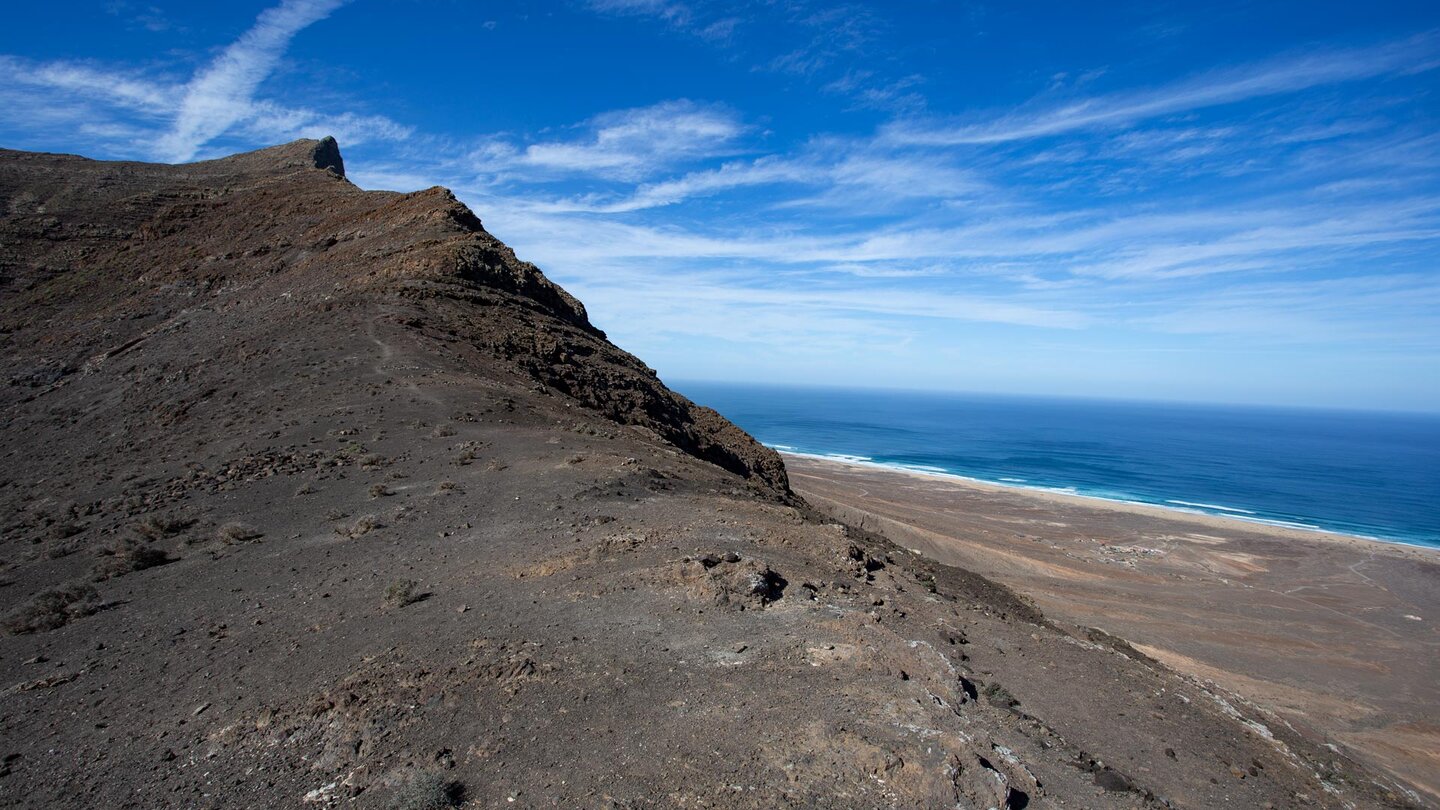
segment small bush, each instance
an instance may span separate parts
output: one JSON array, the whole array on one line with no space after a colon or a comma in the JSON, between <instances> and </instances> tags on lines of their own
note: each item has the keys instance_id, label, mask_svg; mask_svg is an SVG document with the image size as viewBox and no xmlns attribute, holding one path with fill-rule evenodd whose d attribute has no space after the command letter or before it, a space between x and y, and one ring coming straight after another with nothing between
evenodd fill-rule
<instances>
[{"instance_id":1,"label":"small bush","mask_svg":"<svg viewBox=\"0 0 1440 810\"><path fill-rule=\"evenodd\" d=\"M230 522L221 526L217 531L217 538L223 543L229 545L252 541L263 537L263 533L251 525L240 522Z\"/></svg>"},{"instance_id":2,"label":"small bush","mask_svg":"<svg viewBox=\"0 0 1440 810\"><path fill-rule=\"evenodd\" d=\"M354 523L347 527L337 527L336 531L341 535L353 539L362 536L383 527L377 516L373 515L365 515L356 519Z\"/></svg>"},{"instance_id":3,"label":"small bush","mask_svg":"<svg viewBox=\"0 0 1440 810\"><path fill-rule=\"evenodd\" d=\"M44 550L44 555L50 559L59 559L75 553L86 547L87 543L84 538L72 538L63 540L49 542Z\"/></svg>"},{"instance_id":4,"label":"small bush","mask_svg":"<svg viewBox=\"0 0 1440 810\"><path fill-rule=\"evenodd\" d=\"M56 629L75 619L95 613L100 607L98 594L92 586L76 583L45 591L35 595L24 605L12 612L5 620L4 627L7 632L13 634L26 634Z\"/></svg>"},{"instance_id":5,"label":"small bush","mask_svg":"<svg viewBox=\"0 0 1440 810\"><path fill-rule=\"evenodd\" d=\"M456 482L448 480L443 480L437 484L436 494L444 494L458 492L460 488Z\"/></svg>"},{"instance_id":6,"label":"small bush","mask_svg":"<svg viewBox=\"0 0 1440 810\"><path fill-rule=\"evenodd\" d=\"M397 787L388 804L389 810L442 810L459 806L464 800L464 788L462 784L441 774L429 771L423 771L410 776Z\"/></svg>"},{"instance_id":7,"label":"small bush","mask_svg":"<svg viewBox=\"0 0 1440 810\"><path fill-rule=\"evenodd\" d=\"M152 541L158 541L178 534L193 525L195 521L166 515L148 515L132 526L133 530L142 537Z\"/></svg>"},{"instance_id":8,"label":"small bush","mask_svg":"<svg viewBox=\"0 0 1440 810\"><path fill-rule=\"evenodd\" d=\"M389 496L394 494L385 484L374 484L369 489L369 496L373 499L381 497Z\"/></svg>"},{"instance_id":9,"label":"small bush","mask_svg":"<svg viewBox=\"0 0 1440 810\"><path fill-rule=\"evenodd\" d=\"M91 569L91 577L96 581L103 581L129 573L159 566L173 561L171 557L162 550L148 546L132 538L122 538L102 552L102 560Z\"/></svg>"},{"instance_id":10,"label":"small bush","mask_svg":"<svg viewBox=\"0 0 1440 810\"><path fill-rule=\"evenodd\" d=\"M359 466L363 469L369 470L378 468L386 465L390 462L383 456L378 454L371 453L363 456L358 459Z\"/></svg>"},{"instance_id":11,"label":"small bush","mask_svg":"<svg viewBox=\"0 0 1440 810\"><path fill-rule=\"evenodd\" d=\"M51 525L48 530L49 538L55 540L62 540L67 539L81 533L85 530L85 526L78 523L62 521Z\"/></svg>"},{"instance_id":12,"label":"small bush","mask_svg":"<svg viewBox=\"0 0 1440 810\"><path fill-rule=\"evenodd\" d=\"M416 590L418 583L413 580L403 579L391 583L386 589L384 597L385 604L392 607L402 607L418 601L423 597Z\"/></svg>"}]
</instances>

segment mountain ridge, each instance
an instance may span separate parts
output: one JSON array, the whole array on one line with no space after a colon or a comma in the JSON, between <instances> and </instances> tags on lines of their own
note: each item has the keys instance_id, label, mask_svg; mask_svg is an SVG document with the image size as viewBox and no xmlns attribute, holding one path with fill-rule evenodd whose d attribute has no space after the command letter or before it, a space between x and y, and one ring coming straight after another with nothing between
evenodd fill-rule
<instances>
[{"instance_id":1,"label":"mountain ridge","mask_svg":"<svg viewBox=\"0 0 1440 810\"><path fill-rule=\"evenodd\" d=\"M788 486L779 457L712 412L665 388L651 368L612 344L590 322L582 304L485 230L480 220L449 191L439 186L407 194L362 191L343 179L343 162L334 139L304 140L226 158L182 165L163 194L105 195L93 204L117 205L135 218L149 218L133 230L142 243L120 267L123 273L163 252L182 249L201 254L195 263L218 268L260 258L263 271L302 277L314 252L334 253L327 264L376 268L361 274L330 273L333 288L320 291L317 278L301 278L285 295L326 299L312 304L325 307L338 293L380 285L411 301L463 301L470 305L492 303L497 292L560 324L513 321L496 330L453 307L441 307L467 322L471 338L509 361L525 357L524 366L537 382L581 399L620 422L643 426L699 457L749 478L778 497L786 497ZM278 177L291 177L315 203L312 212L286 211L292 217L311 217L311 243L252 246L248 256L235 257L216 244L226 236L206 234L194 239L193 220L219 212L253 237L282 223L245 216L244 209L267 201L266 189ZM147 164L108 163L66 156L47 156L51 163L77 161L82 171L103 175L93 181L103 189L124 189L134 174L154 177ZM24 279L22 265L44 263L41 258L0 254L0 290ZM317 216L321 198L328 199L337 183L350 204L342 216ZM212 283L233 283L250 277L248 267L210 273ZM18 290L20 307L47 304L42 287ZM226 183L218 198L193 186L196 180ZM60 245L84 236L48 236L38 244ZM197 266L181 264L173 274L193 280ZM89 241L124 239L126 232L113 230ZM151 286L165 276L130 274ZM73 307L72 289L61 285L65 305ZM386 254L399 256L399 262L375 265ZM397 241L377 247L372 243L389 236ZM364 243L366 256L349 249ZM558 340L546 329L565 332Z\"/></svg>"}]
</instances>

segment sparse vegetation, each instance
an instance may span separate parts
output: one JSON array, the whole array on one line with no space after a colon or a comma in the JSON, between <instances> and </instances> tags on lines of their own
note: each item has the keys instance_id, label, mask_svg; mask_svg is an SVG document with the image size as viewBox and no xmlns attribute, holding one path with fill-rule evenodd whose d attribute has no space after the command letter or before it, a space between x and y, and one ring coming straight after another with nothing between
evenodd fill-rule
<instances>
[{"instance_id":1,"label":"sparse vegetation","mask_svg":"<svg viewBox=\"0 0 1440 810\"><path fill-rule=\"evenodd\" d=\"M103 581L129 573L159 566L174 561L171 557L161 549L155 548L133 538L122 538L102 551L102 559L90 570L91 577L96 581Z\"/></svg>"},{"instance_id":2,"label":"sparse vegetation","mask_svg":"<svg viewBox=\"0 0 1440 810\"><path fill-rule=\"evenodd\" d=\"M336 528L337 533L345 537L353 539L364 535L383 527L377 516L373 515L363 515L355 520L351 525Z\"/></svg>"},{"instance_id":3,"label":"sparse vegetation","mask_svg":"<svg viewBox=\"0 0 1440 810\"><path fill-rule=\"evenodd\" d=\"M264 534L251 525L240 522L230 522L221 526L217 531L217 538L223 543L229 545L252 541L262 538Z\"/></svg>"},{"instance_id":4,"label":"sparse vegetation","mask_svg":"<svg viewBox=\"0 0 1440 810\"><path fill-rule=\"evenodd\" d=\"M4 629L10 634L24 634L52 630L63 626L72 620L95 613L100 607L99 596L95 589L88 585L76 583L44 591L34 596L25 604L11 613L5 620Z\"/></svg>"},{"instance_id":5,"label":"sparse vegetation","mask_svg":"<svg viewBox=\"0 0 1440 810\"><path fill-rule=\"evenodd\" d=\"M394 494L385 484L373 484L369 489L369 498L374 499L381 497L389 496Z\"/></svg>"},{"instance_id":6,"label":"sparse vegetation","mask_svg":"<svg viewBox=\"0 0 1440 810\"><path fill-rule=\"evenodd\" d=\"M84 531L85 526L79 523L62 521L51 525L48 532L50 538L56 540L63 540L74 536Z\"/></svg>"},{"instance_id":7,"label":"sparse vegetation","mask_svg":"<svg viewBox=\"0 0 1440 810\"><path fill-rule=\"evenodd\" d=\"M446 494L460 491L460 487L456 482L448 480L443 480L437 484L436 493L439 494Z\"/></svg>"},{"instance_id":8,"label":"sparse vegetation","mask_svg":"<svg viewBox=\"0 0 1440 810\"><path fill-rule=\"evenodd\" d=\"M387 606L394 607L402 607L420 600L422 595L417 592L418 583L414 580L402 579L391 583L387 588L384 595L384 601Z\"/></svg>"},{"instance_id":9,"label":"sparse vegetation","mask_svg":"<svg viewBox=\"0 0 1440 810\"><path fill-rule=\"evenodd\" d=\"M77 552L84 546L84 542L71 539L67 540L54 541L45 548L44 554L49 559L59 559L70 555Z\"/></svg>"},{"instance_id":10,"label":"sparse vegetation","mask_svg":"<svg viewBox=\"0 0 1440 810\"><path fill-rule=\"evenodd\" d=\"M371 453L363 456L358 460L359 466L365 470L371 470L386 466L389 462L384 456L377 454Z\"/></svg>"},{"instance_id":11,"label":"sparse vegetation","mask_svg":"<svg viewBox=\"0 0 1440 810\"><path fill-rule=\"evenodd\" d=\"M153 541L161 540L179 534L194 524L193 520L175 517L170 515L153 514L146 516L131 526L137 534L146 539Z\"/></svg>"},{"instance_id":12,"label":"sparse vegetation","mask_svg":"<svg viewBox=\"0 0 1440 810\"><path fill-rule=\"evenodd\" d=\"M462 784L443 775L432 771L423 771L411 775L397 787L388 805L389 810L441 810L459 806L464 800L464 788Z\"/></svg>"}]
</instances>

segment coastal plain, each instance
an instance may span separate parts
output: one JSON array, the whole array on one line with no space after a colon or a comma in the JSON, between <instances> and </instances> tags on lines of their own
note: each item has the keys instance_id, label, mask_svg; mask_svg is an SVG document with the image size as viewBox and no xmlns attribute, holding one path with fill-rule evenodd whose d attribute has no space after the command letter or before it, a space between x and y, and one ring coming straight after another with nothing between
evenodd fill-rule
<instances>
[{"instance_id":1,"label":"coastal plain","mask_svg":"<svg viewBox=\"0 0 1440 810\"><path fill-rule=\"evenodd\" d=\"M1432 803L1440 798L1440 549L1278 527L1145 505L1120 503L798 455L785 455L793 486L808 502L836 518L879 533L927 557L993 578L1034 601L1050 617L1102 629L1174 670L1238 693L1308 737L1342 750L1409 783Z\"/></svg>"}]
</instances>

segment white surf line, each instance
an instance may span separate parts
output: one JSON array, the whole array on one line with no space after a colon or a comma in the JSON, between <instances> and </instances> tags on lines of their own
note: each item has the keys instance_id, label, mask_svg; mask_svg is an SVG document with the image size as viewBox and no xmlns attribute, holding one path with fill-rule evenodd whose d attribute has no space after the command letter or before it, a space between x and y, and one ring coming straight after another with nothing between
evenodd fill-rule
<instances>
[{"instance_id":1,"label":"white surf line","mask_svg":"<svg viewBox=\"0 0 1440 810\"><path fill-rule=\"evenodd\" d=\"M1048 487L1039 485L1014 483L1006 479L994 480L977 478L950 472L935 472L875 461L869 457L844 454L823 454L785 450L782 454L821 461L841 463L904 474L910 474L975 483L1024 491L1051 493L1107 503L1148 507L1168 511L1280 528L1431 550L1440 547L1440 543L1381 537L1350 531L1323 528L1317 525L1262 517L1255 515L1207 512L1200 509L1173 505L1174 501L1159 503L1133 500L1083 493L1072 487Z\"/></svg>"},{"instance_id":2,"label":"white surf line","mask_svg":"<svg viewBox=\"0 0 1440 810\"><path fill-rule=\"evenodd\" d=\"M1251 510L1206 503L1200 502L1193 502L1181 500L1169 499L1165 503L1205 509L1210 509L1252 515L1258 514Z\"/></svg>"}]
</instances>

